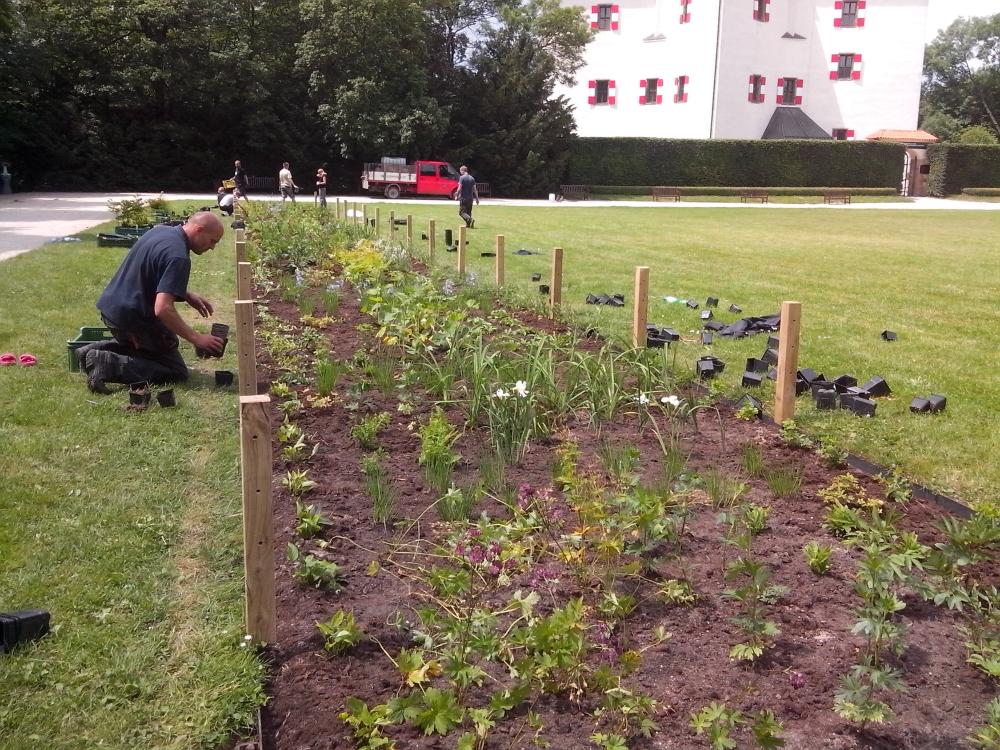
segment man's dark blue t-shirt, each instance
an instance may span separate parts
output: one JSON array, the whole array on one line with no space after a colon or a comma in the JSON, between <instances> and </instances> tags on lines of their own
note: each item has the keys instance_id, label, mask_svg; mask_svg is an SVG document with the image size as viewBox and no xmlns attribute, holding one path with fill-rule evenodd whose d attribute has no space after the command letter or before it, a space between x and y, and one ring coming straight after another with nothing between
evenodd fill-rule
<instances>
[{"instance_id":1,"label":"man's dark blue t-shirt","mask_svg":"<svg viewBox=\"0 0 1000 750\"><path fill-rule=\"evenodd\" d=\"M475 179L472 175L465 173L459 179L459 186L460 200L463 202L471 202L474 198L474 193L476 184Z\"/></svg>"},{"instance_id":2,"label":"man's dark blue t-shirt","mask_svg":"<svg viewBox=\"0 0 1000 750\"><path fill-rule=\"evenodd\" d=\"M154 306L156 295L162 291L182 300L186 298L191 263L185 234L180 226L157 226L147 232L133 246L98 300L97 307L106 319L123 329L146 325L155 320Z\"/></svg>"}]
</instances>

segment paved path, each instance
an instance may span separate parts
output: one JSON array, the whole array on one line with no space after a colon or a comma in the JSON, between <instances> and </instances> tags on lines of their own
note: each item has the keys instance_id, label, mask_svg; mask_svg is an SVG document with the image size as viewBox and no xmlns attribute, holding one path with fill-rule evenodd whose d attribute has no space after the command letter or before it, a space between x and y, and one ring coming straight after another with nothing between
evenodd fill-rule
<instances>
[{"instance_id":1,"label":"paved path","mask_svg":"<svg viewBox=\"0 0 1000 750\"><path fill-rule=\"evenodd\" d=\"M107 201L133 197L134 193L17 193L10 195L0 195L0 261L42 246L51 240L75 234L110 220L113 216L107 205ZM796 204L755 204L692 202L608 201L599 200L553 202L542 200L487 199L483 204L526 207L544 207L570 210L600 207L632 208L645 207L666 209L728 208L738 210L789 210L804 209L827 210L916 210L938 209L970 211L1000 211L1000 202L985 202L916 198L911 202L889 203L856 203L848 205ZM201 194L165 194L166 200L188 200L208 204L214 203L214 196ZM427 199L400 199L394 203L416 205L439 204L455 204L451 201ZM348 202L368 203L385 201L369 196L346 196ZM256 200L278 200L276 196L250 196ZM311 203L311 196L299 195L299 202ZM139 193L143 197L156 197L151 193ZM329 196L329 203L336 198Z\"/></svg>"}]
</instances>

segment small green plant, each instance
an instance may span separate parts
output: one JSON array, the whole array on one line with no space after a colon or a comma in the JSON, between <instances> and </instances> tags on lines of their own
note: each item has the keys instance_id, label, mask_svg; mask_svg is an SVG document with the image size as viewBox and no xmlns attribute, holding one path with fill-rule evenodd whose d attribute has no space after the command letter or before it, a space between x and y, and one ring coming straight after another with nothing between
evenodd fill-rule
<instances>
[{"instance_id":1,"label":"small green plant","mask_svg":"<svg viewBox=\"0 0 1000 750\"><path fill-rule=\"evenodd\" d=\"M470 516L473 508L481 495L482 489L477 486L462 489L451 486L437 502L437 512L442 521L449 522L467 520Z\"/></svg>"},{"instance_id":2,"label":"small green plant","mask_svg":"<svg viewBox=\"0 0 1000 750\"><path fill-rule=\"evenodd\" d=\"M756 443L748 442L741 447L741 459L743 467L749 477L759 477L764 476L765 469L763 456L760 448Z\"/></svg>"},{"instance_id":3,"label":"small green plant","mask_svg":"<svg viewBox=\"0 0 1000 750\"><path fill-rule=\"evenodd\" d=\"M348 697L345 703L345 711L339 714L339 718L351 728L357 748L361 750L396 750L395 741L384 736L381 728L394 724L388 714L388 706L384 704L370 708L362 701L354 697Z\"/></svg>"},{"instance_id":4,"label":"small green plant","mask_svg":"<svg viewBox=\"0 0 1000 750\"><path fill-rule=\"evenodd\" d=\"M396 384L395 373L396 359L389 350L381 347L370 353L361 357L361 368L378 390L386 395L391 394L395 388Z\"/></svg>"},{"instance_id":5,"label":"small green plant","mask_svg":"<svg viewBox=\"0 0 1000 750\"><path fill-rule=\"evenodd\" d=\"M877 476L877 480L883 488L886 498L891 501L904 505L911 499L912 492L912 488L909 481L903 476L897 467L893 466L889 472Z\"/></svg>"},{"instance_id":6,"label":"small green plant","mask_svg":"<svg viewBox=\"0 0 1000 750\"><path fill-rule=\"evenodd\" d=\"M761 411L748 400L735 412L735 416L740 419L746 421L751 421L757 418Z\"/></svg>"},{"instance_id":7,"label":"small green plant","mask_svg":"<svg viewBox=\"0 0 1000 750\"><path fill-rule=\"evenodd\" d=\"M679 579L666 579L659 584L656 591L657 597L668 603L677 604L689 605L697 601L698 595L687 580Z\"/></svg>"},{"instance_id":8,"label":"small green plant","mask_svg":"<svg viewBox=\"0 0 1000 750\"><path fill-rule=\"evenodd\" d=\"M150 224L151 216L144 200L137 195L134 198L108 202L108 206L114 214L117 223L121 226L135 227Z\"/></svg>"},{"instance_id":9,"label":"small green plant","mask_svg":"<svg viewBox=\"0 0 1000 750\"><path fill-rule=\"evenodd\" d=\"M298 522L296 529L296 533L301 537L307 539L319 534L323 526L328 524L319 511L317 511L314 505L305 505L300 501L296 499L296 514Z\"/></svg>"},{"instance_id":10,"label":"small green plant","mask_svg":"<svg viewBox=\"0 0 1000 750\"><path fill-rule=\"evenodd\" d=\"M779 435L783 443L791 447L804 448L812 448L813 442L801 429L793 419L787 419L782 422L779 431Z\"/></svg>"},{"instance_id":11,"label":"small green plant","mask_svg":"<svg viewBox=\"0 0 1000 750\"><path fill-rule=\"evenodd\" d=\"M635 484L639 480L636 472L640 457L639 449L632 445L618 445L608 440L601 440L599 452L600 459L605 470L617 490L624 491Z\"/></svg>"},{"instance_id":12,"label":"small green plant","mask_svg":"<svg viewBox=\"0 0 1000 750\"><path fill-rule=\"evenodd\" d=\"M750 485L732 478L722 471L713 469L703 475L706 490L714 508L728 508L737 504L748 490Z\"/></svg>"},{"instance_id":13,"label":"small green plant","mask_svg":"<svg viewBox=\"0 0 1000 750\"><path fill-rule=\"evenodd\" d=\"M745 507L743 512L745 525L750 534L754 535L763 532L767 527L770 511L770 507L751 504Z\"/></svg>"},{"instance_id":14,"label":"small green plant","mask_svg":"<svg viewBox=\"0 0 1000 750\"><path fill-rule=\"evenodd\" d=\"M289 543L287 547L287 559L294 564L293 577L306 585L317 589L322 588L335 592L342 589L342 580L340 574L340 567L335 563L323 560L311 555L302 556L301 552L295 544Z\"/></svg>"},{"instance_id":15,"label":"small green plant","mask_svg":"<svg viewBox=\"0 0 1000 750\"><path fill-rule=\"evenodd\" d=\"M387 524L391 518L397 497L397 492L388 478L383 462L384 454L379 451L361 458L360 466L364 479L366 493L372 501L372 518L375 523Z\"/></svg>"},{"instance_id":16,"label":"small green plant","mask_svg":"<svg viewBox=\"0 0 1000 750\"><path fill-rule=\"evenodd\" d=\"M339 308L340 300L340 295L338 291L327 289L320 294L322 308L323 306L324 315L333 317Z\"/></svg>"},{"instance_id":17,"label":"small green plant","mask_svg":"<svg viewBox=\"0 0 1000 750\"><path fill-rule=\"evenodd\" d=\"M769 470L765 474L765 480L769 488L774 494L776 498L782 498L790 496L798 492L801 486L802 479L800 473L793 469L788 467L781 467Z\"/></svg>"},{"instance_id":18,"label":"small green plant","mask_svg":"<svg viewBox=\"0 0 1000 750\"><path fill-rule=\"evenodd\" d=\"M628 745L625 738L617 734L594 733L590 738L594 745L602 750L629 750Z\"/></svg>"},{"instance_id":19,"label":"small green plant","mask_svg":"<svg viewBox=\"0 0 1000 750\"><path fill-rule=\"evenodd\" d=\"M391 421L391 415L385 411L380 413L363 418L360 422L353 426L351 430L351 434L361 447L367 450L374 450L378 448L378 435Z\"/></svg>"},{"instance_id":20,"label":"small green plant","mask_svg":"<svg viewBox=\"0 0 1000 750\"><path fill-rule=\"evenodd\" d=\"M770 584L771 574L767 566L749 557L741 556L727 567L725 576L727 580L742 579L742 584L732 589L725 590L722 596L739 602L741 614L732 620L743 632L746 640L731 647L729 655L732 660L753 662L760 658L780 631L774 623L765 619L763 607L769 594L773 594L776 588Z\"/></svg>"},{"instance_id":21,"label":"small green plant","mask_svg":"<svg viewBox=\"0 0 1000 750\"><path fill-rule=\"evenodd\" d=\"M834 478L828 486L819 490L817 494L824 502L830 505L839 505L850 508L877 509L884 505L881 500L869 496L861 485L857 477L849 473L845 473Z\"/></svg>"},{"instance_id":22,"label":"small green plant","mask_svg":"<svg viewBox=\"0 0 1000 750\"><path fill-rule=\"evenodd\" d=\"M309 479L307 470L289 470L281 481L281 484L286 487L291 495L296 498L300 497L308 491L316 486L316 481Z\"/></svg>"},{"instance_id":23,"label":"small green plant","mask_svg":"<svg viewBox=\"0 0 1000 750\"><path fill-rule=\"evenodd\" d=\"M313 296L306 294L302 294L299 298L298 302L299 312L301 317L304 318L312 317L316 309L316 301Z\"/></svg>"},{"instance_id":24,"label":"small green plant","mask_svg":"<svg viewBox=\"0 0 1000 750\"><path fill-rule=\"evenodd\" d=\"M329 620L323 623L317 622L316 627L324 638L324 650L330 653L338 654L356 645L363 636L362 630L357 626L353 612L338 610L333 614Z\"/></svg>"},{"instance_id":25,"label":"small green plant","mask_svg":"<svg viewBox=\"0 0 1000 750\"><path fill-rule=\"evenodd\" d=\"M421 449L418 463L424 467L424 475L431 487L438 492L445 493L451 484L451 475L455 464L460 459L460 455L452 449L459 436L459 432L449 422L440 408L436 407L429 418L427 423L420 428Z\"/></svg>"},{"instance_id":26,"label":"small green plant","mask_svg":"<svg viewBox=\"0 0 1000 750\"><path fill-rule=\"evenodd\" d=\"M974 746L983 750L1000 750L1000 696L987 703L985 714L985 724L975 729L969 740Z\"/></svg>"},{"instance_id":27,"label":"small green plant","mask_svg":"<svg viewBox=\"0 0 1000 750\"><path fill-rule=\"evenodd\" d=\"M803 555L811 571L817 575L823 575L830 570L830 561L832 550L830 545L821 544L814 541L811 541L803 546Z\"/></svg>"},{"instance_id":28,"label":"small green plant","mask_svg":"<svg viewBox=\"0 0 1000 750\"><path fill-rule=\"evenodd\" d=\"M557 447L555 460L552 473L554 483L561 489L568 490L575 486L578 480L578 465L581 453L579 445L571 441L564 441Z\"/></svg>"},{"instance_id":29,"label":"small green plant","mask_svg":"<svg viewBox=\"0 0 1000 750\"><path fill-rule=\"evenodd\" d=\"M773 712L765 709L749 717L745 715L738 709L731 709L724 703L713 702L696 713L691 715L690 724L697 734L706 736L714 750L733 750L738 747L732 733L742 726L749 725L757 746L763 750L775 750L784 746L785 742L780 736L784 726L775 719Z\"/></svg>"},{"instance_id":30,"label":"small green plant","mask_svg":"<svg viewBox=\"0 0 1000 750\"><path fill-rule=\"evenodd\" d=\"M835 438L828 436L823 436L820 439L816 452L828 468L839 468L845 465L847 460L848 455L846 451L841 448Z\"/></svg>"},{"instance_id":31,"label":"small green plant","mask_svg":"<svg viewBox=\"0 0 1000 750\"><path fill-rule=\"evenodd\" d=\"M333 392L342 376L350 368L346 364L334 359L328 353L317 362L315 370L315 380L317 393L321 396L328 396Z\"/></svg>"},{"instance_id":32,"label":"small green plant","mask_svg":"<svg viewBox=\"0 0 1000 750\"><path fill-rule=\"evenodd\" d=\"M842 505L836 504L828 508L823 524L826 529L835 536L846 538L851 537L865 526L864 518L859 510Z\"/></svg>"}]
</instances>

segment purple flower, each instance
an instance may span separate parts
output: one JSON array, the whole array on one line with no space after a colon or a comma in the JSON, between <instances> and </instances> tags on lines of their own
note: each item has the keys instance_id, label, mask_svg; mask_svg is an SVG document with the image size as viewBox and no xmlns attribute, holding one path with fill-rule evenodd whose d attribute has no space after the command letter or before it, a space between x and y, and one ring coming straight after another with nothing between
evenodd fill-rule
<instances>
[{"instance_id":1,"label":"purple flower","mask_svg":"<svg viewBox=\"0 0 1000 750\"><path fill-rule=\"evenodd\" d=\"M479 564L484 562L486 556L484 547L478 546L472 547L468 553L468 560L474 564Z\"/></svg>"},{"instance_id":2,"label":"purple flower","mask_svg":"<svg viewBox=\"0 0 1000 750\"><path fill-rule=\"evenodd\" d=\"M489 552L491 556L495 558L500 556L502 548L499 542L492 542L489 547Z\"/></svg>"},{"instance_id":3,"label":"purple flower","mask_svg":"<svg viewBox=\"0 0 1000 750\"><path fill-rule=\"evenodd\" d=\"M535 498L535 492L531 485L525 483L520 485L518 489L517 504L520 509L526 509Z\"/></svg>"},{"instance_id":4,"label":"purple flower","mask_svg":"<svg viewBox=\"0 0 1000 750\"><path fill-rule=\"evenodd\" d=\"M465 545L461 542L459 542L455 545L454 554L460 557L464 557L465 553Z\"/></svg>"},{"instance_id":5,"label":"purple flower","mask_svg":"<svg viewBox=\"0 0 1000 750\"><path fill-rule=\"evenodd\" d=\"M467 537L471 538L475 538L481 536L482 532L479 528L474 527L469 529L467 533Z\"/></svg>"},{"instance_id":6,"label":"purple flower","mask_svg":"<svg viewBox=\"0 0 1000 750\"><path fill-rule=\"evenodd\" d=\"M491 575L499 575L502 569L500 565L494 562L489 565L488 570Z\"/></svg>"},{"instance_id":7,"label":"purple flower","mask_svg":"<svg viewBox=\"0 0 1000 750\"><path fill-rule=\"evenodd\" d=\"M789 683L793 688L798 689L804 687L806 683L806 678L802 673L793 671L788 676Z\"/></svg>"}]
</instances>

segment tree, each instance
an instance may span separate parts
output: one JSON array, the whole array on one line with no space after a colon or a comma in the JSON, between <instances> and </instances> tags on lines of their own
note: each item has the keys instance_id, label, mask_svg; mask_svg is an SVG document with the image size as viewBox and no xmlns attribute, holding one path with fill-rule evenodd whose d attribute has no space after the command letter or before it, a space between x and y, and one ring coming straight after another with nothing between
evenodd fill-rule
<instances>
[{"instance_id":1,"label":"tree","mask_svg":"<svg viewBox=\"0 0 1000 750\"><path fill-rule=\"evenodd\" d=\"M923 95L928 110L949 115L964 124L986 126L996 135L1000 135L1000 40L1000 13L990 17L965 19L961 17L940 33L926 49L923 86Z\"/></svg>"},{"instance_id":2,"label":"tree","mask_svg":"<svg viewBox=\"0 0 1000 750\"><path fill-rule=\"evenodd\" d=\"M959 132L963 128L964 124L947 113L931 110L929 112L925 102L921 109L920 128L936 136L943 142L953 141Z\"/></svg>"},{"instance_id":3,"label":"tree","mask_svg":"<svg viewBox=\"0 0 1000 750\"><path fill-rule=\"evenodd\" d=\"M998 138L987 128L982 126L971 126L961 130L956 138L956 142L960 144L973 145L998 145Z\"/></svg>"}]
</instances>

